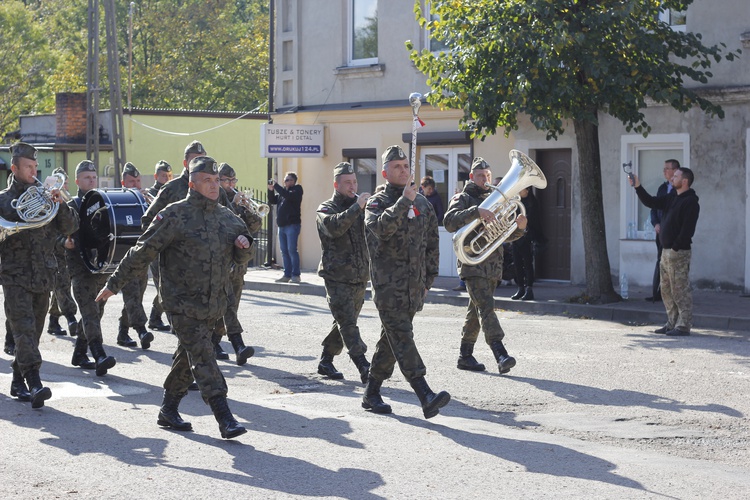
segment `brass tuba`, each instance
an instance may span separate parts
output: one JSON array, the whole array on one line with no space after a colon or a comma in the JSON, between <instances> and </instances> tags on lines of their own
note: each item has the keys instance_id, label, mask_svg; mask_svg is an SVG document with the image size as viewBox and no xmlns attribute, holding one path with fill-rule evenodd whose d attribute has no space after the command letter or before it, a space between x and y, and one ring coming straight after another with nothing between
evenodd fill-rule
<instances>
[{"instance_id":1,"label":"brass tuba","mask_svg":"<svg viewBox=\"0 0 750 500\"><path fill-rule=\"evenodd\" d=\"M39 186L30 186L18 199L11 201L11 207L15 209L19 217L23 222L13 222L0 218L0 242L4 241L7 237L24 230L39 228L51 222L57 214L60 204L52 200L51 190L58 189L64 201L68 201L72 198L64 188L65 176L57 172L46 179L44 184Z\"/></svg>"},{"instance_id":2,"label":"brass tuba","mask_svg":"<svg viewBox=\"0 0 750 500\"><path fill-rule=\"evenodd\" d=\"M232 202L246 209L262 218L266 217L270 212L270 207L266 204L259 203L253 199L248 191L240 192L233 188L232 189L235 195Z\"/></svg>"},{"instance_id":3,"label":"brass tuba","mask_svg":"<svg viewBox=\"0 0 750 500\"><path fill-rule=\"evenodd\" d=\"M486 186L495 190L478 207L495 212L496 220L489 222L485 222L480 218L475 220L458 230L453 237L453 246L458 259L464 264L476 265L487 259L517 228L516 220L519 213L525 215L525 209L520 200L519 192L531 186L543 190L547 185L546 178L536 163L523 153L517 150L512 150L509 155L511 162L511 167L498 186L494 186L487 182Z\"/></svg>"}]
</instances>

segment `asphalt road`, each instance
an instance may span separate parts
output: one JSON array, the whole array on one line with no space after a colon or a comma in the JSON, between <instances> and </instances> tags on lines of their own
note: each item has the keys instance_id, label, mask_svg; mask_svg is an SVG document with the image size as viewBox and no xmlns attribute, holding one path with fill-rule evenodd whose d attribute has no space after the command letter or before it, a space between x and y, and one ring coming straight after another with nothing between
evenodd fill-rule
<instances>
[{"instance_id":1,"label":"asphalt road","mask_svg":"<svg viewBox=\"0 0 750 500\"><path fill-rule=\"evenodd\" d=\"M347 378L342 381L325 380L316 373L320 344L331 323L324 297L245 291L240 314L247 342L257 349L246 367L220 361L230 389L230 407L249 432L232 441L221 440L215 420L197 393L189 393L180 406L183 417L192 422L194 433L180 433L159 428L156 422L165 377L177 339L159 332L150 350L120 348L114 344L121 297L112 298L104 316L105 347L119 362L105 378L69 365L73 340L42 334L43 380L52 388L53 397L41 411L9 398L9 356L0 354L0 498L193 498L242 496L246 498L328 497L333 498L747 498L750 491L750 334L704 330L690 337L672 338L651 334L645 328L594 320L499 312L508 348L519 364L507 377L497 375L488 346L478 343L475 355L491 369L483 373L462 372L455 368L464 308L447 305L430 305L415 318L415 338L428 369L427 380L434 390L448 390L454 399L436 418L424 420L417 399L399 372L384 384L382 394L395 411L391 416L372 415L359 407L363 389L353 365L344 354L334 362ZM367 302L360 323L365 341L373 348L380 328L375 307ZM149 305L154 289L149 286L145 303Z\"/></svg>"}]
</instances>

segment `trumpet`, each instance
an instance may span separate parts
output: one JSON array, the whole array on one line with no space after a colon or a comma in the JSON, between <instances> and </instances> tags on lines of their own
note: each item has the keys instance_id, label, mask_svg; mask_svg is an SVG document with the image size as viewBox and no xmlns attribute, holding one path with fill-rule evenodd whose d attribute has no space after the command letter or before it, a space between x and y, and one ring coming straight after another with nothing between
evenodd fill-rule
<instances>
[{"instance_id":1,"label":"trumpet","mask_svg":"<svg viewBox=\"0 0 750 500\"><path fill-rule=\"evenodd\" d=\"M0 218L0 242L4 240L9 236L17 233L22 230L39 228L51 222L57 214L60 204L52 196L52 190L58 190L63 202L68 202L71 198L70 194L65 190L64 185L66 180L64 175L57 173L45 179L44 185L36 178L34 179L42 185L29 187L19 198L11 201L11 207L16 210L18 216L23 222L13 222Z\"/></svg>"},{"instance_id":2,"label":"trumpet","mask_svg":"<svg viewBox=\"0 0 750 500\"><path fill-rule=\"evenodd\" d=\"M232 187L233 194L235 195L232 202L239 206L241 206L263 218L267 216L270 212L270 207L266 204L259 203L253 199L248 191L240 192Z\"/></svg>"}]
</instances>

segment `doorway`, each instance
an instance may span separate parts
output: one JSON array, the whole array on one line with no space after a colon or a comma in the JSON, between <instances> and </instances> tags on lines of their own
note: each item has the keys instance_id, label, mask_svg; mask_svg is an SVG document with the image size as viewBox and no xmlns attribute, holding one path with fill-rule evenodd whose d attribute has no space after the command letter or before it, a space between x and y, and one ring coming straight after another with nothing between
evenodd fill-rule
<instances>
[{"instance_id":1,"label":"doorway","mask_svg":"<svg viewBox=\"0 0 750 500\"><path fill-rule=\"evenodd\" d=\"M535 275L537 279L543 279L569 281L571 272L571 160L572 154L570 149L536 150L536 162L544 174L547 180L547 188L542 190L536 190L535 194L540 204L541 225L543 233L546 238L546 243L535 256Z\"/></svg>"}]
</instances>

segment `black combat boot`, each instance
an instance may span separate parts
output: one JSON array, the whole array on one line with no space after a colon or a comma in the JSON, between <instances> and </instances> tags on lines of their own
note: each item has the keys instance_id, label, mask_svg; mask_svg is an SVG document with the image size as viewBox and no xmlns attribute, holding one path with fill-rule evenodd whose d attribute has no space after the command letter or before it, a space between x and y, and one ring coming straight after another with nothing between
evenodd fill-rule
<instances>
[{"instance_id":1,"label":"black combat boot","mask_svg":"<svg viewBox=\"0 0 750 500\"><path fill-rule=\"evenodd\" d=\"M219 427L222 438L229 439L239 436L247 432L245 428L239 424L232 414L228 406L227 399L225 396L214 396L208 400L209 405L219 425Z\"/></svg>"},{"instance_id":2,"label":"black combat boot","mask_svg":"<svg viewBox=\"0 0 750 500\"><path fill-rule=\"evenodd\" d=\"M139 327L135 327L140 341L141 347L144 351L150 348L151 343L154 339L153 334L146 329L144 325Z\"/></svg>"},{"instance_id":3,"label":"black combat boot","mask_svg":"<svg viewBox=\"0 0 750 500\"><path fill-rule=\"evenodd\" d=\"M368 376L365 389L365 393L362 402L362 407L375 413L380 414L390 414L392 410L391 406L383 402L380 392L382 381L376 380L372 376Z\"/></svg>"},{"instance_id":4,"label":"black combat boot","mask_svg":"<svg viewBox=\"0 0 750 500\"><path fill-rule=\"evenodd\" d=\"M217 360L229 360L229 355L225 352L221 346L220 341L222 336L215 333L212 336L212 341L214 348L215 355Z\"/></svg>"},{"instance_id":5,"label":"black combat boot","mask_svg":"<svg viewBox=\"0 0 750 500\"><path fill-rule=\"evenodd\" d=\"M15 352L15 343L13 335L11 331L8 330L6 331L4 347L3 351L10 356L14 356Z\"/></svg>"},{"instance_id":6,"label":"black combat boot","mask_svg":"<svg viewBox=\"0 0 750 500\"><path fill-rule=\"evenodd\" d=\"M524 295L526 291L524 286L519 286L517 292L513 295L511 297L512 300L521 300Z\"/></svg>"},{"instance_id":7,"label":"black combat boot","mask_svg":"<svg viewBox=\"0 0 750 500\"><path fill-rule=\"evenodd\" d=\"M451 398L450 394L446 391L442 391L436 394L430 389L424 377L418 377L410 382L413 389L419 398L425 418L428 419L438 415L439 409L447 405Z\"/></svg>"},{"instance_id":8,"label":"black combat boot","mask_svg":"<svg viewBox=\"0 0 750 500\"><path fill-rule=\"evenodd\" d=\"M343 374L337 370L333 364L333 358L334 356L323 351L318 367L317 372L322 375L327 376L328 378L336 380L344 378Z\"/></svg>"},{"instance_id":9,"label":"black combat boot","mask_svg":"<svg viewBox=\"0 0 750 500\"><path fill-rule=\"evenodd\" d=\"M44 401L50 399L52 394L50 389L48 387L44 387L40 379L39 370L35 369L29 371L26 375L26 380L28 384L30 395L32 408L36 409L44 406Z\"/></svg>"},{"instance_id":10,"label":"black combat boot","mask_svg":"<svg viewBox=\"0 0 750 500\"><path fill-rule=\"evenodd\" d=\"M68 323L68 331L70 336L73 337L77 336L81 327L73 314L65 316Z\"/></svg>"},{"instance_id":11,"label":"black combat boot","mask_svg":"<svg viewBox=\"0 0 750 500\"><path fill-rule=\"evenodd\" d=\"M360 374L362 383L366 384L368 380L369 372L371 364L367 360L364 354L361 354L356 356L350 356L352 360L357 368Z\"/></svg>"},{"instance_id":12,"label":"black combat boot","mask_svg":"<svg viewBox=\"0 0 750 500\"><path fill-rule=\"evenodd\" d=\"M531 286L530 286L526 288L526 290L524 294L521 298L522 301L534 300L534 295L533 290Z\"/></svg>"},{"instance_id":13,"label":"black combat boot","mask_svg":"<svg viewBox=\"0 0 750 500\"><path fill-rule=\"evenodd\" d=\"M16 398L20 401L26 402L31 401L31 395L27 387L23 377L20 371L16 367L13 370L13 377L10 392L11 396Z\"/></svg>"},{"instance_id":14,"label":"black combat boot","mask_svg":"<svg viewBox=\"0 0 750 500\"><path fill-rule=\"evenodd\" d=\"M153 330L166 332L171 330L171 326L167 324L163 323L160 313L156 309L152 307L149 318L148 327L149 329Z\"/></svg>"},{"instance_id":15,"label":"black combat boot","mask_svg":"<svg viewBox=\"0 0 750 500\"><path fill-rule=\"evenodd\" d=\"M491 342L490 346L493 353L498 364L499 373L502 374L508 373L516 364L516 358L510 357L501 340L496 340Z\"/></svg>"},{"instance_id":16,"label":"black combat boot","mask_svg":"<svg viewBox=\"0 0 750 500\"><path fill-rule=\"evenodd\" d=\"M234 334L228 335L228 338L231 343L236 354L236 363L238 366L242 366L246 363L248 358L253 356L255 352L253 347L245 346L241 333Z\"/></svg>"},{"instance_id":17,"label":"black combat boot","mask_svg":"<svg viewBox=\"0 0 750 500\"><path fill-rule=\"evenodd\" d=\"M117 344L124 347L135 347L138 345L136 341L131 338L128 333L129 327L122 323L120 323L119 326L117 340Z\"/></svg>"},{"instance_id":18,"label":"black combat boot","mask_svg":"<svg viewBox=\"0 0 750 500\"><path fill-rule=\"evenodd\" d=\"M165 391L161 408L158 417L157 424L161 426L171 428L178 431L193 431L191 423L183 420L178 411L178 407L181 400L185 394L178 394Z\"/></svg>"},{"instance_id":19,"label":"black combat boot","mask_svg":"<svg viewBox=\"0 0 750 500\"><path fill-rule=\"evenodd\" d=\"M96 363L90 360L87 355L88 343L84 335L80 335L76 340L73 355L71 361L71 365L86 369L92 369L96 368Z\"/></svg>"},{"instance_id":20,"label":"black combat boot","mask_svg":"<svg viewBox=\"0 0 750 500\"><path fill-rule=\"evenodd\" d=\"M59 316L55 316L49 315L49 321L47 333L57 336L63 336L68 335L66 331L62 329L59 323Z\"/></svg>"},{"instance_id":21,"label":"black combat boot","mask_svg":"<svg viewBox=\"0 0 750 500\"><path fill-rule=\"evenodd\" d=\"M474 345L473 343L466 342L462 342L460 346L460 355L458 359L457 366L458 369L470 371L485 371L485 365L477 362L473 355Z\"/></svg>"},{"instance_id":22,"label":"black combat boot","mask_svg":"<svg viewBox=\"0 0 750 500\"><path fill-rule=\"evenodd\" d=\"M101 376L106 375L108 370L115 366L116 362L115 358L111 356L107 356L100 341L89 342L89 347L92 355L95 359L96 375Z\"/></svg>"}]
</instances>

